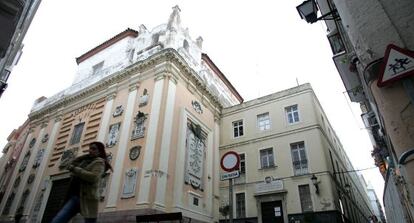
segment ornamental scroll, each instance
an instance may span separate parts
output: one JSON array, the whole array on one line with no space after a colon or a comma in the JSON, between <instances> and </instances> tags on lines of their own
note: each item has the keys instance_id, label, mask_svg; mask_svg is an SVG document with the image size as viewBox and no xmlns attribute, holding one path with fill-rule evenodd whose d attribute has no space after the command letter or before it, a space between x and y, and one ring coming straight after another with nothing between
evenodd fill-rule
<instances>
[{"instance_id":1,"label":"ornamental scroll","mask_svg":"<svg viewBox=\"0 0 414 223\"><path fill-rule=\"evenodd\" d=\"M193 187L197 189L203 190L203 172L205 152L205 135L202 131L200 126L189 122L187 123L186 144L186 160L185 179L185 183L189 184Z\"/></svg>"}]
</instances>

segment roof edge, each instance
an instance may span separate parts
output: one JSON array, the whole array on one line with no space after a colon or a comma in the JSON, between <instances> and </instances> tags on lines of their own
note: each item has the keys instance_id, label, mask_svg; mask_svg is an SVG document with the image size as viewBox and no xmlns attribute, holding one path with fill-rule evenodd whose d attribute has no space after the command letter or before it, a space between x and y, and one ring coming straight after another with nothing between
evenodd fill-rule
<instances>
[{"instance_id":1,"label":"roof edge","mask_svg":"<svg viewBox=\"0 0 414 223\"><path fill-rule=\"evenodd\" d=\"M243 103L244 99L242 97L231 83L226 77L214 63L209 57L206 53L202 53L202 60L206 62L209 66L218 76L229 88L239 101L241 103Z\"/></svg>"},{"instance_id":2,"label":"roof edge","mask_svg":"<svg viewBox=\"0 0 414 223\"><path fill-rule=\"evenodd\" d=\"M134 37L134 38L138 36L138 31L128 28L122 32L118 34L106 41L96 47L92 49L80 56L76 58L77 65L89 58L100 52L105 49L124 38L129 36Z\"/></svg>"}]
</instances>

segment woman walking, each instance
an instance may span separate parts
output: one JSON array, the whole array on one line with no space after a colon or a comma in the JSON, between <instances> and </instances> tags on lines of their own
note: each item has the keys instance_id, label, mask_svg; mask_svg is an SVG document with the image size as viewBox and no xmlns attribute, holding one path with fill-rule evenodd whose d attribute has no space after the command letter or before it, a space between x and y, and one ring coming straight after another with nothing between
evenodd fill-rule
<instances>
[{"instance_id":1,"label":"woman walking","mask_svg":"<svg viewBox=\"0 0 414 223\"><path fill-rule=\"evenodd\" d=\"M89 153L81 156L73 160L73 162L69 165L68 169L71 173L73 177L72 180L68 200L52 221L52 223L65 223L69 221L79 212L84 218L84 223L92 223L97 221L98 208L99 202L99 196L98 191L99 183L104 173L108 170L113 170L107 159L104 143L96 141L89 144Z\"/></svg>"}]
</instances>

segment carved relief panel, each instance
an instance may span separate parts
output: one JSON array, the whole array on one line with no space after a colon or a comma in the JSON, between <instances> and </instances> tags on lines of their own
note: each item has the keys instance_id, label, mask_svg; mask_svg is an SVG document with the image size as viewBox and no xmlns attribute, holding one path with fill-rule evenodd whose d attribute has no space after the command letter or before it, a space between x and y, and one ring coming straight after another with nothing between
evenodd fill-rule
<instances>
[{"instance_id":1,"label":"carved relief panel","mask_svg":"<svg viewBox=\"0 0 414 223\"><path fill-rule=\"evenodd\" d=\"M106 193L107 189L107 184L109 177L110 174L108 173L104 173L104 175L100 182L99 187L99 191L100 201L103 201L105 198Z\"/></svg>"},{"instance_id":2,"label":"carved relief panel","mask_svg":"<svg viewBox=\"0 0 414 223\"><path fill-rule=\"evenodd\" d=\"M38 168L36 167L40 166L43 156L45 150L43 149L39 149L37 153L33 164L33 168Z\"/></svg>"},{"instance_id":3,"label":"carved relief panel","mask_svg":"<svg viewBox=\"0 0 414 223\"><path fill-rule=\"evenodd\" d=\"M74 148L64 151L61 157L61 161L59 167L59 169L64 169L71 163L74 158L76 158L78 151L78 147L74 147Z\"/></svg>"},{"instance_id":4,"label":"carved relief panel","mask_svg":"<svg viewBox=\"0 0 414 223\"><path fill-rule=\"evenodd\" d=\"M132 133L131 140L132 140L144 137L145 135L145 123L146 117L144 113L140 112L139 111L135 118L135 123L134 121L135 126L133 131Z\"/></svg>"},{"instance_id":5,"label":"carved relief panel","mask_svg":"<svg viewBox=\"0 0 414 223\"><path fill-rule=\"evenodd\" d=\"M109 129L109 134L108 138L107 147L113 147L117 143L119 135L120 127L121 123L117 123L112 125L111 125Z\"/></svg>"},{"instance_id":6,"label":"carved relief panel","mask_svg":"<svg viewBox=\"0 0 414 223\"><path fill-rule=\"evenodd\" d=\"M19 172L23 172L26 168L27 164L28 164L31 152L29 150L24 157L21 165L19 169Z\"/></svg>"},{"instance_id":7,"label":"carved relief panel","mask_svg":"<svg viewBox=\"0 0 414 223\"><path fill-rule=\"evenodd\" d=\"M113 117L116 117L121 116L124 110L122 106L122 105L118 106L117 106L113 114Z\"/></svg>"},{"instance_id":8,"label":"carved relief panel","mask_svg":"<svg viewBox=\"0 0 414 223\"><path fill-rule=\"evenodd\" d=\"M149 96L147 90L148 89L144 89L143 95L140 97L139 102L139 107L142 107L147 105L148 103Z\"/></svg>"},{"instance_id":9,"label":"carved relief panel","mask_svg":"<svg viewBox=\"0 0 414 223\"><path fill-rule=\"evenodd\" d=\"M137 178L137 168L131 168L125 173L125 177L123 189L121 198L129 198L134 197L135 193L136 184Z\"/></svg>"},{"instance_id":10,"label":"carved relief panel","mask_svg":"<svg viewBox=\"0 0 414 223\"><path fill-rule=\"evenodd\" d=\"M203 183L202 181L203 177L203 172L205 152L205 135L202 131L200 126L192 123L193 122L188 122L187 126L186 153L186 158L185 179L185 183L190 184L194 188L203 190Z\"/></svg>"}]
</instances>

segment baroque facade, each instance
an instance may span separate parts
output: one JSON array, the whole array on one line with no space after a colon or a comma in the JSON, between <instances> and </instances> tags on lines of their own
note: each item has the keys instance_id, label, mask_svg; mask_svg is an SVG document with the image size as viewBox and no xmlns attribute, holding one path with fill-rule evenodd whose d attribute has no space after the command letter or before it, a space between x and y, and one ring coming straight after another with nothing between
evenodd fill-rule
<instances>
[{"instance_id":1,"label":"baroque facade","mask_svg":"<svg viewBox=\"0 0 414 223\"><path fill-rule=\"evenodd\" d=\"M207 54L202 53L203 38L192 39L187 29L181 26L180 9L176 5L166 23L149 30L142 24L138 31L127 29L77 58L78 69L72 85L49 98L41 97L34 103L27 122L9 136L9 142L3 150L5 156L1 163L1 185L0 222L13 222L17 217L27 222L49 222L59 209L68 188L69 176L66 167L72 159L87 152L89 143L97 140L105 143L114 171L105 175L101 181L100 190L99 222L129 222L184 218L192 222L218 222L224 217L220 215L220 207L226 202L225 183L220 181L219 160L224 151L236 147L245 152L245 175L236 180L237 196L241 190L246 190L245 199L256 196L258 203L252 202L242 217L255 219L259 222L265 222L260 209L253 208L256 204L279 200L281 204L278 214L284 217L282 222L288 222L291 218L299 220L305 218L297 200L299 191L308 197L306 211L313 209L317 218L319 212L335 220L347 218L363 222L370 211L366 204L367 198L360 189L359 175L342 173L353 168L348 159L309 85L303 85L243 104L243 99ZM320 194L315 194L313 185L309 183L311 174L317 176ZM254 131L256 118L260 119L259 129L263 129L265 133ZM277 122L281 124L300 119L298 123L276 127ZM273 112L281 109L283 114L277 118ZM287 120L283 119L285 111L290 114ZM266 158L255 161L259 154ZM295 157L292 164L290 153ZM278 188L274 194L271 188ZM241 209L235 206L236 213ZM282 166L281 157L286 165Z\"/></svg>"},{"instance_id":2,"label":"baroque facade","mask_svg":"<svg viewBox=\"0 0 414 223\"><path fill-rule=\"evenodd\" d=\"M234 180L233 198L235 222L348 222L360 223L367 222L372 213L368 197L361 177L356 173L339 140L331 126L310 85L306 84L223 109L220 143L220 155L230 150L237 152L241 158L240 171L242 175ZM221 182L221 206L227 206L229 198L228 182Z\"/></svg>"},{"instance_id":3,"label":"baroque facade","mask_svg":"<svg viewBox=\"0 0 414 223\"><path fill-rule=\"evenodd\" d=\"M385 180L385 186L383 198L386 215L393 222L414 222L414 180L412 156L414 152L414 84L413 80L414 46L414 36L413 15L414 2L409 0L386 1L382 0L372 0L364 1L352 0L348 1L334 0L312 0L312 3L316 3L322 15L319 19L325 19L328 32L327 36L333 52L333 60L338 70L351 101L359 103L362 111L362 117L373 144L372 155L379 169Z\"/></svg>"}]
</instances>

